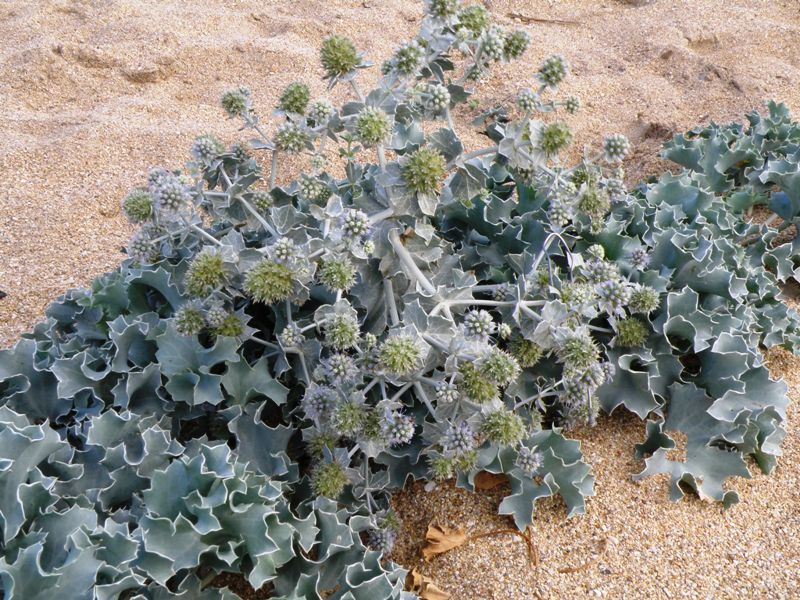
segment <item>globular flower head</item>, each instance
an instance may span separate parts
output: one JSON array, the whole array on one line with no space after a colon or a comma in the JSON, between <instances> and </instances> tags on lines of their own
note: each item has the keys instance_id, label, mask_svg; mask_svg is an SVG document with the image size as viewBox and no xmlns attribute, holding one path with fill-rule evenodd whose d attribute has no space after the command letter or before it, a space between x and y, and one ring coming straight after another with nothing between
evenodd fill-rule
<instances>
[{"instance_id":1,"label":"globular flower head","mask_svg":"<svg viewBox=\"0 0 800 600\"><path fill-rule=\"evenodd\" d=\"M222 326L230 313L220 304L214 304L205 311L205 320L208 327L212 330Z\"/></svg>"},{"instance_id":2,"label":"globular flower head","mask_svg":"<svg viewBox=\"0 0 800 600\"><path fill-rule=\"evenodd\" d=\"M311 106L308 113L309 116L317 125L325 123L334 115L334 107L328 100L316 100Z\"/></svg>"},{"instance_id":3,"label":"globular flower head","mask_svg":"<svg viewBox=\"0 0 800 600\"><path fill-rule=\"evenodd\" d=\"M348 354L340 353L334 353L321 363L323 373L328 380L335 384L340 385L352 383L360 373L354 358Z\"/></svg>"},{"instance_id":4,"label":"globular flower head","mask_svg":"<svg viewBox=\"0 0 800 600\"><path fill-rule=\"evenodd\" d=\"M334 460L330 462L322 462L317 465L313 471L312 476L312 487L317 495L335 499L339 497L348 483L349 479L343 466Z\"/></svg>"},{"instance_id":5,"label":"globular flower head","mask_svg":"<svg viewBox=\"0 0 800 600\"><path fill-rule=\"evenodd\" d=\"M561 121L557 121L544 126L541 131L540 148L549 156L553 156L569 146L572 140L572 134L568 125Z\"/></svg>"},{"instance_id":6,"label":"globular flower head","mask_svg":"<svg viewBox=\"0 0 800 600\"><path fill-rule=\"evenodd\" d=\"M566 111L570 114L576 114L580 110L581 106L581 102L579 98L575 96L568 96L564 101L563 105Z\"/></svg>"},{"instance_id":7,"label":"globular flower head","mask_svg":"<svg viewBox=\"0 0 800 600\"><path fill-rule=\"evenodd\" d=\"M414 192L427 194L436 193L446 173L446 160L439 151L433 148L420 148L410 155L407 162L403 168L403 177L409 189Z\"/></svg>"},{"instance_id":8,"label":"globular flower head","mask_svg":"<svg viewBox=\"0 0 800 600\"><path fill-rule=\"evenodd\" d=\"M284 111L299 114L304 114L310 98L310 91L307 85L301 82L292 82L284 90L279 100L279 108Z\"/></svg>"},{"instance_id":9,"label":"globular flower head","mask_svg":"<svg viewBox=\"0 0 800 600\"><path fill-rule=\"evenodd\" d=\"M564 80L568 72L568 68L567 63L563 56L559 55L553 55L545 60L541 65L538 72L538 77L542 83L552 88L554 88Z\"/></svg>"},{"instance_id":10,"label":"globular flower head","mask_svg":"<svg viewBox=\"0 0 800 600\"><path fill-rule=\"evenodd\" d=\"M427 5L427 13L432 16L441 19L448 19L454 16L458 12L459 4L459 0L428 0Z\"/></svg>"},{"instance_id":11,"label":"globular flower head","mask_svg":"<svg viewBox=\"0 0 800 600\"><path fill-rule=\"evenodd\" d=\"M521 368L529 368L535 366L544 354L543 349L535 343L522 337L517 337L512 340L510 347L510 351L519 364Z\"/></svg>"},{"instance_id":12,"label":"globular flower head","mask_svg":"<svg viewBox=\"0 0 800 600\"><path fill-rule=\"evenodd\" d=\"M214 135L203 135L196 138L193 143L191 149L191 155L198 161L202 163L207 163L211 161L218 155L226 151L224 146Z\"/></svg>"},{"instance_id":13,"label":"globular flower head","mask_svg":"<svg viewBox=\"0 0 800 600\"><path fill-rule=\"evenodd\" d=\"M322 283L330 289L335 291L340 290L345 291L350 289L355 283L357 270L350 259L345 256L327 258L322 263L319 272L319 278Z\"/></svg>"},{"instance_id":14,"label":"globular flower head","mask_svg":"<svg viewBox=\"0 0 800 600\"><path fill-rule=\"evenodd\" d=\"M325 39L322 44L320 54L321 63L326 72L326 76L330 78L345 75L357 67L360 63L360 59L356 47L350 39L346 37L337 35L333 35Z\"/></svg>"},{"instance_id":15,"label":"globular flower head","mask_svg":"<svg viewBox=\"0 0 800 600\"><path fill-rule=\"evenodd\" d=\"M467 312L464 318L464 328L466 336L479 339L486 340L495 333L496 325L491 314L487 311L480 309Z\"/></svg>"},{"instance_id":16,"label":"globular flower head","mask_svg":"<svg viewBox=\"0 0 800 600\"><path fill-rule=\"evenodd\" d=\"M627 155L630 149L630 143L625 135L619 134L614 134L605 137L603 146L604 156L605 160L610 163L621 162Z\"/></svg>"},{"instance_id":17,"label":"globular flower head","mask_svg":"<svg viewBox=\"0 0 800 600\"><path fill-rule=\"evenodd\" d=\"M520 365L513 356L496 347L491 347L482 358L480 370L494 385L503 386L507 385L515 379L519 375Z\"/></svg>"},{"instance_id":18,"label":"globular flower head","mask_svg":"<svg viewBox=\"0 0 800 600\"><path fill-rule=\"evenodd\" d=\"M243 162L248 160L252 158L248 146L244 143L235 143L230 147L229 153L233 156L235 160Z\"/></svg>"},{"instance_id":19,"label":"globular flower head","mask_svg":"<svg viewBox=\"0 0 800 600\"><path fill-rule=\"evenodd\" d=\"M635 313L648 314L657 309L660 303L660 297L658 292L652 287L642 285L635 288L631 293L628 305L630 310Z\"/></svg>"},{"instance_id":20,"label":"globular flower head","mask_svg":"<svg viewBox=\"0 0 800 600\"><path fill-rule=\"evenodd\" d=\"M412 374L419 368L422 356L422 352L418 344L414 338L408 335L402 334L389 337L381 344L379 354L379 362L382 368L386 370L389 374L396 376L407 376Z\"/></svg>"},{"instance_id":21,"label":"globular flower head","mask_svg":"<svg viewBox=\"0 0 800 600\"><path fill-rule=\"evenodd\" d=\"M151 187L151 193L155 202L159 209L169 212L177 211L191 201L191 195L188 190L186 185L174 174L166 172L157 179L157 183Z\"/></svg>"},{"instance_id":22,"label":"globular flower head","mask_svg":"<svg viewBox=\"0 0 800 600\"><path fill-rule=\"evenodd\" d=\"M352 402L344 402L337 407L334 417L334 425L338 433L346 437L352 438L358 435L362 430L367 422L368 414L368 410L364 405Z\"/></svg>"},{"instance_id":23,"label":"globular flower head","mask_svg":"<svg viewBox=\"0 0 800 600\"><path fill-rule=\"evenodd\" d=\"M614 263L599 259L594 259L586 262L582 269L583 274L589 283L595 284L604 281L621 278L618 266Z\"/></svg>"},{"instance_id":24,"label":"globular flower head","mask_svg":"<svg viewBox=\"0 0 800 600\"><path fill-rule=\"evenodd\" d=\"M568 206L557 200L552 200L548 209L548 218L551 224L557 227L566 227L572 219L572 211Z\"/></svg>"},{"instance_id":25,"label":"globular flower head","mask_svg":"<svg viewBox=\"0 0 800 600\"><path fill-rule=\"evenodd\" d=\"M372 146L384 143L391 133L392 123L391 119L387 113L381 109L376 107L365 107L358 115L355 126L356 132L359 138L365 145Z\"/></svg>"},{"instance_id":26,"label":"globular flower head","mask_svg":"<svg viewBox=\"0 0 800 600\"><path fill-rule=\"evenodd\" d=\"M194 296L205 296L224 283L225 277L224 265L222 257L213 250L205 249L197 254L190 264L185 276L184 282L188 293Z\"/></svg>"},{"instance_id":27,"label":"globular flower head","mask_svg":"<svg viewBox=\"0 0 800 600\"><path fill-rule=\"evenodd\" d=\"M517 95L517 104L520 109L525 112L532 112L539 106L540 102L539 96L532 89L524 89Z\"/></svg>"},{"instance_id":28,"label":"globular flower head","mask_svg":"<svg viewBox=\"0 0 800 600\"><path fill-rule=\"evenodd\" d=\"M617 334L614 341L616 346L625 348L642 346L648 337L649 332L648 328L639 318L633 317L628 317L617 322L616 326Z\"/></svg>"},{"instance_id":29,"label":"globular flower head","mask_svg":"<svg viewBox=\"0 0 800 600\"><path fill-rule=\"evenodd\" d=\"M571 310L578 311L595 301L597 296L592 285L585 283L575 282L577 283L566 283L562 285L560 292L560 300Z\"/></svg>"},{"instance_id":30,"label":"globular flower head","mask_svg":"<svg viewBox=\"0 0 800 600\"><path fill-rule=\"evenodd\" d=\"M355 318L349 314L336 314L329 318L323 327L326 342L335 348L341 350L351 348L355 346L359 338L360 330L359 324Z\"/></svg>"},{"instance_id":31,"label":"globular flower head","mask_svg":"<svg viewBox=\"0 0 800 600\"><path fill-rule=\"evenodd\" d=\"M650 255L648 251L644 248L637 248L632 251L629 257L630 262L632 267L637 270L644 270L648 265L650 261Z\"/></svg>"},{"instance_id":32,"label":"globular flower head","mask_svg":"<svg viewBox=\"0 0 800 600\"><path fill-rule=\"evenodd\" d=\"M303 176L299 184L299 188L300 196L307 200L315 202L324 202L330 197L331 191L323 181L317 178Z\"/></svg>"},{"instance_id":33,"label":"globular flower head","mask_svg":"<svg viewBox=\"0 0 800 600\"><path fill-rule=\"evenodd\" d=\"M154 232L149 229L142 228L133 235L126 246L126 250L129 256L138 262L145 263L155 262L160 256L160 252L158 244L153 241L154 236Z\"/></svg>"},{"instance_id":34,"label":"globular flower head","mask_svg":"<svg viewBox=\"0 0 800 600\"><path fill-rule=\"evenodd\" d=\"M459 391L472 401L482 403L487 402L495 398L499 392L496 384L488 377L472 362L464 362L459 367L459 372L460 376L459 385Z\"/></svg>"},{"instance_id":35,"label":"globular flower head","mask_svg":"<svg viewBox=\"0 0 800 600\"><path fill-rule=\"evenodd\" d=\"M289 154L298 154L310 146L310 136L307 130L292 122L285 122L278 130L275 137L275 144L278 149Z\"/></svg>"},{"instance_id":36,"label":"globular flower head","mask_svg":"<svg viewBox=\"0 0 800 600\"><path fill-rule=\"evenodd\" d=\"M206 323L201 304L193 302L189 302L180 307L175 314L175 329L179 334L189 336L196 335L204 329Z\"/></svg>"},{"instance_id":37,"label":"globular flower head","mask_svg":"<svg viewBox=\"0 0 800 600\"><path fill-rule=\"evenodd\" d=\"M387 411L384 415L381 421L381 429L384 436L390 446L396 446L408 444L412 441L415 433L416 423L413 417L408 415L403 414L398 411Z\"/></svg>"},{"instance_id":38,"label":"globular flower head","mask_svg":"<svg viewBox=\"0 0 800 600\"><path fill-rule=\"evenodd\" d=\"M291 268L284 264L264 259L259 262L247 272L245 277L244 288L247 293L254 301L269 304L288 299L294 290L295 274Z\"/></svg>"},{"instance_id":39,"label":"globular flower head","mask_svg":"<svg viewBox=\"0 0 800 600\"><path fill-rule=\"evenodd\" d=\"M251 97L251 91L245 86L239 86L239 87L225 91L222 95L220 100L222 108L231 118L245 115L250 111Z\"/></svg>"},{"instance_id":40,"label":"globular flower head","mask_svg":"<svg viewBox=\"0 0 800 600\"><path fill-rule=\"evenodd\" d=\"M273 204L273 197L269 192L262 190L253 191L250 197L250 203L259 211L263 213Z\"/></svg>"},{"instance_id":41,"label":"globular flower head","mask_svg":"<svg viewBox=\"0 0 800 600\"><path fill-rule=\"evenodd\" d=\"M424 63L424 49L416 40L402 44L394 53L391 63L394 71L404 76L413 76L420 70Z\"/></svg>"},{"instance_id":42,"label":"globular flower head","mask_svg":"<svg viewBox=\"0 0 800 600\"><path fill-rule=\"evenodd\" d=\"M367 214L362 211L355 209L349 209L343 217L343 228L346 234L351 237L356 238L366 235L368 233L370 226L369 218Z\"/></svg>"},{"instance_id":43,"label":"globular flower head","mask_svg":"<svg viewBox=\"0 0 800 600\"><path fill-rule=\"evenodd\" d=\"M520 469L523 473L529 477L533 477L538 474L543 464L543 458L541 454L525 446L520 446L518 449L518 455L514 465Z\"/></svg>"},{"instance_id":44,"label":"globular flower head","mask_svg":"<svg viewBox=\"0 0 800 600\"><path fill-rule=\"evenodd\" d=\"M213 333L219 336L228 337L236 337L242 335L245 329L244 324L240 316L232 312L227 314L221 323L213 329Z\"/></svg>"},{"instance_id":45,"label":"globular flower head","mask_svg":"<svg viewBox=\"0 0 800 600\"><path fill-rule=\"evenodd\" d=\"M447 457L440 455L430 457L429 462L429 471L431 479L437 481L441 481L449 479L453 477L455 470L456 457Z\"/></svg>"},{"instance_id":46,"label":"globular flower head","mask_svg":"<svg viewBox=\"0 0 800 600\"><path fill-rule=\"evenodd\" d=\"M427 110L433 113L439 113L444 111L449 107L451 99L451 94L446 86L439 84L428 84L425 90L425 100L424 105Z\"/></svg>"},{"instance_id":47,"label":"globular flower head","mask_svg":"<svg viewBox=\"0 0 800 600\"><path fill-rule=\"evenodd\" d=\"M436 384L435 391L435 397L438 403L442 403L449 404L458 401L459 397L458 387L453 383L446 381L441 381Z\"/></svg>"},{"instance_id":48,"label":"globular flower head","mask_svg":"<svg viewBox=\"0 0 800 600\"><path fill-rule=\"evenodd\" d=\"M443 452L448 455L457 456L462 456L471 452L476 449L476 433L467 421L462 421L461 423L455 424L451 424L445 432L440 441Z\"/></svg>"},{"instance_id":49,"label":"globular flower head","mask_svg":"<svg viewBox=\"0 0 800 600\"><path fill-rule=\"evenodd\" d=\"M380 528L376 529L370 529L367 533L366 545L372 550L388 555L392 550L395 544L397 538L397 534L395 530L391 528Z\"/></svg>"},{"instance_id":50,"label":"globular flower head","mask_svg":"<svg viewBox=\"0 0 800 600\"><path fill-rule=\"evenodd\" d=\"M609 195L604 189L600 188L596 185L588 185L583 189L578 202L577 209L581 212L585 214L591 219L593 231L599 231L602 227L603 219L610 209L611 205Z\"/></svg>"},{"instance_id":51,"label":"globular flower head","mask_svg":"<svg viewBox=\"0 0 800 600\"><path fill-rule=\"evenodd\" d=\"M337 397L335 390L329 387L312 383L306 389L300 404L306 418L313 421L317 421L324 417L335 409Z\"/></svg>"},{"instance_id":52,"label":"globular flower head","mask_svg":"<svg viewBox=\"0 0 800 600\"><path fill-rule=\"evenodd\" d=\"M482 33L480 39L483 57L491 61L501 61L505 54L506 34L502 29L496 26L491 26Z\"/></svg>"},{"instance_id":53,"label":"globular flower head","mask_svg":"<svg viewBox=\"0 0 800 600\"><path fill-rule=\"evenodd\" d=\"M291 238L284 237L279 239L278 239L272 247L272 253L276 262L289 263L295 259L298 254L298 250Z\"/></svg>"},{"instance_id":54,"label":"globular flower head","mask_svg":"<svg viewBox=\"0 0 800 600\"><path fill-rule=\"evenodd\" d=\"M594 258L602 260L606 257L605 250L603 246L599 244L593 244L586 249L587 253Z\"/></svg>"},{"instance_id":55,"label":"globular flower head","mask_svg":"<svg viewBox=\"0 0 800 600\"><path fill-rule=\"evenodd\" d=\"M498 327L498 334L501 339L506 340L510 338L512 334L512 329L510 325L506 323L501 323Z\"/></svg>"},{"instance_id":56,"label":"globular flower head","mask_svg":"<svg viewBox=\"0 0 800 600\"><path fill-rule=\"evenodd\" d=\"M599 283L595 287L601 309L613 314L616 313L621 314L630 301L631 293L630 287L624 282L620 280L615 279Z\"/></svg>"},{"instance_id":57,"label":"globular flower head","mask_svg":"<svg viewBox=\"0 0 800 600\"><path fill-rule=\"evenodd\" d=\"M151 217L153 208L153 200L148 190L141 188L137 188L128 193L123 200L122 207L125 214L130 221L135 224L141 223L147 220Z\"/></svg>"},{"instance_id":58,"label":"globular flower head","mask_svg":"<svg viewBox=\"0 0 800 600\"><path fill-rule=\"evenodd\" d=\"M522 56L529 46L530 42L530 37L528 33L522 30L516 30L506 36L504 48L504 53L506 60L516 59Z\"/></svg>"},{"instance_id":59,"label":"globular flower head","mask_svg":"<svg viewBox=\"0 0 800 600\"><path fill-rule=\"evenodd\" d=\"M286 348L296 348L301 347L305 340L305 337L298 325L294 323L291 323L286 326L278 337L278 339L282 346Z\"/></svg>"},{"instance_id":60,"label":"globular flower head","mask_svg":"<svg viewBox=\"0 0 800 600\"><path fill-rule=\"evenodd\" d=\"M564 363L566 370L583 372L593 364L597 363L599 356L599 350L588 329L581 328L568 334L557 348L557 354L560 361Z\"/></svg>"},{"instance_id":61,"label":"globular flower head","mask_svg":"<svg viewBox=\"0 0 800 600\"><path fill-rule=\"evenodd\" d=\"M490 442L502 445L514 445L519 443L525 436L527 432L525 425L521 417L514 412L504 407L493 411L486 416L482 426L482 432Z\"/></svg>"},{"instance_id":62,"label":"globular flower head","mask_svg":"<svg viewBox=\"0 0 800 600\"><path fill-rule=\"evenodd\" d=\"M489 15L487 10L482 4L473 4L462 9L458 14L458 29L466 31L473 37L478 37L489 24Z\"/></svg>"}]
</instances>

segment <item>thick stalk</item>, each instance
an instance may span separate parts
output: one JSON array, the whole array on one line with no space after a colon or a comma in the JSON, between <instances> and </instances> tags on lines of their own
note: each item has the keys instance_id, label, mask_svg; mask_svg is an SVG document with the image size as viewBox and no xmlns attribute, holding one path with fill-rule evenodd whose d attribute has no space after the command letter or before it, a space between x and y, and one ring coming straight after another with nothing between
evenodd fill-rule
<instances>
[{"instance_id":1,"label":"thick stalk","mask_svg":"<svg viewBox=\"0 0 800 600\"><path fill-rule=\"evenodd\" d=\"M272 157L270 174L269 185L269 189L271 190L275 187L276 183L277 169L278 150L276 149L272 151Z\"/></svg>"},{"instance_id":2,"label":"thick stalk","mask_svg":"<svg viewBox=\"0 0 800 600\"><path fill-rule=\"evenodd\" d=\"M389 233L388 238L396 254L401 261L407 274L417 282L428 294L432 295L436 293L436 288L418 267L410 254L403 245L396 230L393 230Z\"/></svg>"},{"instance_id":3,"label":"thick stalk","mask_svg":"<svg viewBox=\"0 0 800 600\"><path fill-rule=\"evenodd\" d=\"M219 246L223 246L222 242L221 242L209 234L203 229L194 224L190 224L189 227L196 232L206 239L214 244Z\"/></svg>"}]
</instances>

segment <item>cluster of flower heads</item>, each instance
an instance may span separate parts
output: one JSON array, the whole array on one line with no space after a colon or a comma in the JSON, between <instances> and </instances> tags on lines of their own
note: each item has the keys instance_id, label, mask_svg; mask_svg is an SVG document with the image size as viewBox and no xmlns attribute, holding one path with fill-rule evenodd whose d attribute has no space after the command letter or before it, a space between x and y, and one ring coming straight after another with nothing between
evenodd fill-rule
<instances>
[{"instance_id":1,"label":"cluster of flower heads","mask_svg":"<svg viewBox=\"0 0 800 600\"><path fill-rule=\"evenodd\" d=\"M630 150L625 136L607 136L599 154L568 170L557 159L573 140L566 121L536 119L536 114L580 110L577 97L549 101L545 96L562 85L570 69L559 54L546 59L517 99L518 118L493 122L487 132L496 146L466 153L452 126L452 110L470 96L467 84L489 74L492 64L519 58L529 46L529 34L493 25L483 5L465 5L453 0L430 0L420 37L402 44L383 65L381 85L364 95L358 86L358 71L371 66L348 38L333 35L322 42L320 58L329 86L349 84L355 99L338 109L327 98L314 98L305 82L291 82L279 96L273 128L259 118L248 87L228 89L220 98L224 112L261 136L252 149L270 153L263 166L240 143L227 148L211 135L195 140L186 172L152 171L146 187L134 189L122 203L127 216L142 227L128 246L130 257L140 262L177 261L181 266L176 284L187 299L173 314L175 331L208 343L224 335L265 352L275 373L301 385L295 417L313 458L312 486L317 494L337 499L348 485L365 497L375 522L367 534L369 547L388 550L396 530L379 522L370 485L371 459L421 448L432 477L443 478L479 468L487 449L510 448L515 454L514 470L528 478L542 475L543 457L527 440L544 425L594 422L598 404L594 393L615 375L602 346L642 346L652 329L647 316L659 306L659 292L637 280L649 261L644 247L620 263L606 259L601 245L590 246L574 269L554 264L553 246L546 243L526 269L502 259L487 270L476 245L488 243L476 227L472 238L457 240L443 229L454 214L516 201L510 181L532 187L545 198L541 216L556 237L566 231L579 235L601 232L612 204L627 199L620 162ZM308 168L297 175L279 171L284 154L306 157ZM444 128L427 137L418 121L437 120ZM545 365L534 389L517 383ZM453 283L473 270L485 274L482 282ZM461 78L450 75L457 58L464 64ZM344 179L325 170L343 166Z\"/></svg>"}]
</instances>

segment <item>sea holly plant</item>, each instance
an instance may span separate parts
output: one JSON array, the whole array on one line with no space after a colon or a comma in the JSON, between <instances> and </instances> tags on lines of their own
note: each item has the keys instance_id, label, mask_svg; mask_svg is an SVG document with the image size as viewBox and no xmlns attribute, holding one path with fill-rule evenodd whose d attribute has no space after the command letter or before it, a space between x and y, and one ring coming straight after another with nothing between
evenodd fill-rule
<instances>
[{"instance_id":1,"label":"sea holly plant","mask_svg":"<svg viewBox=\"0 0 800 600\"><path fill-rule=\"evenodd\" d=\"M404 570L387 559L400 527L389 494L410 479L450 479L471 490L480 471L506 475L512 489L498 509L523 529L532 523L538 498L560 497L570 515L582 513L595 482L576 442L563 432L598 423L598 411L630 410L646 421L646 439L634 449L646 464L639 477L666 472L675 499L688 490L729 505L738 499L726 480L749 475L749 459L768 472L780 453L787 402L785 385L770 379L760 347L798 345L798 315L781 302L779 283L796 274L794 241L785 237L797 218L797 127L783 106L769 105L769 117L749 116L750 127L701 128L673 141L664 152L687 169L628 190L622 166L631 146L622 134L606 134L572 166L561 160L573 137L568 121L581 101L560 91L569 69L564 56L548 56L520 89L514 106L493 108L476 118L490 142L485 148L467 148L455 123L479 83L498 64L522 57L529 36L494 25L485 7L448 0L429 0L418 37L403 44L381 65L377 86L367 90L362 75L371 64L349 39L336 35L323 40L319 54L329 89L349 96L340 107L297 80L284 89L274 110L263 111L244 85L223 92L222 109L252 140L227 147L208 134L197 138L183 169L157 168L123 199L123 211L138 226L120 268L97 279L89 290L71 290L47 309L47 319L0 356L0 525L3 534L0 580L7 598L94 598L238 597L216 578L232 571L276 598L411 598L403 589ZM685 460L671 459L675 431L687 436ZM760 204L776 213L758 225L750 213Z\"/></svg>"}]
</instances>

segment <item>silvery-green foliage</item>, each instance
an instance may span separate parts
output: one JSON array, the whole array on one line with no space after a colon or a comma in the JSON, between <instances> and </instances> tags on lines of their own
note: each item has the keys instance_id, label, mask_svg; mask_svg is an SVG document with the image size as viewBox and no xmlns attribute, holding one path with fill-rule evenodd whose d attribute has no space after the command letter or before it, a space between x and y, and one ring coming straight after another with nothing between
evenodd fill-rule
<instances>
[{"instance_id":1,"label":"silvery-green foliage","mask_svg":"<svg viewBox=\"0 0 800 600\"><path fill-rule=\"evenodd\" d=\"M786 405L785 385L769 379L760 346L797 346L798 316L779 301L779 282L796 274L794 240L779 246L775 227L747 222L748 209L763 203L789 224L800 214L797 156L798 129L782 106L770 105L770 116L749 115L750 128L712 126L675 139L665 152L688 169L627 191L620 163L630 147L626 137L611 134L570 168L558 156L572 138L568 122L540 118L542 113L579 110L578 99L553 97L570 70L563 56L547 57L531 81L522 83L516 107L490 109L477 120L493 145L466 150L451 115L495 63L520 57L529 37L492 25L486 8L430 1L419 37L404 44L385 62L378 87L362 93L357 76L368 65L351 41L336 35L322 42L321 59L330 86L346 84L354 97L337 109L326 98L310 98L302 81L290 85L268 124L245 86L229 90L222 97L223 110L253 135L249 148L224 148L211 135L196 139L185 170L156 169L122 203L138 230L128 246L129 258L86 291L70 291L48 308L47 319L0 356L0 521L3 537L0 577L7 598L96 597L101 598L236 597L233 592L205 587L217 572L241 572L254 587L271 584L275 598L348 599L403 598L403 570L381 557L395 534L388 523L389 493L411 478L455 478L470 490L479 471L507 474L512 492L499 506L521 529L532 522L536 499L559 494L571 515L582 513L595 482L576 442L563 437L563 428L596 423L598 412L624 407L647 421L647 439L635 449L647 461L642 475L669 473L673 498L689 486L705 497L733 503L737 496L723 487L729 476L747 476L747 456L769 472L780 453ZM674 430L688 437L685 461L668 459ZM283 165L289 153L306 166L294 173Z\"/></svg>"}]
</instances>

